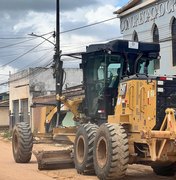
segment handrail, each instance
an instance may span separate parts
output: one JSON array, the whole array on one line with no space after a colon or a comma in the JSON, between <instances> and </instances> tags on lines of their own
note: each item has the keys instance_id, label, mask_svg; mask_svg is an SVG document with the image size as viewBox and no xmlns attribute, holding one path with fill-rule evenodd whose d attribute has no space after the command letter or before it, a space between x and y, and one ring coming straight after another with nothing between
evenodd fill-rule
<instances>
[{"instance_id":1,"label":"handrail","mask_svg":"<svg viewBox=\"0 0 176 180\"><path fill-rule=\"evenodd\" d=\"M134 86L133 85L129 87L129 109L134 110Z\"/></svg>"},{"instance_id":2,"label":"handrail","mask_svg":"<svg viewBox=\"0 0 176 180\"><path fill-rule=\"evenodd\" d=\"M144 112L145 102L145 89L146 88L142 87L140 89L140 111L143 112Z\"/></svg>"}]
</instances>

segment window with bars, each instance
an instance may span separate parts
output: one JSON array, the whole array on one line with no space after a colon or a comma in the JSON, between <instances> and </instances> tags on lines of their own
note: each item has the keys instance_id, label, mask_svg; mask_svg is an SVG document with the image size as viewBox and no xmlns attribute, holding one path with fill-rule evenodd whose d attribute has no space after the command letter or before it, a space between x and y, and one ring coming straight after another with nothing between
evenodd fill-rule
<instances>
[{"instance_id":1,"label":"window with bars","mask_svg":"<svg viewBox=\"0 0 176 180\"><path fill-rule=\"evenodd\" d=\"M159 43L159 31L157 26L155 23L153 30L153 42ZM158 59L157 58L154 62L154 68L155 70L160 69L160 60Z\"/></svg>"},{"instance_id":2,"label":"window with bars","mask_svg":"<svg viewBox=\"0 0 176 180\"><path fill-rule=\"evenodd\" d=\"M176 18L174 18L172 24L172 56L173 58L172 57L173 65L174 66L176 66Z\"/></svg>"}]
</instances>

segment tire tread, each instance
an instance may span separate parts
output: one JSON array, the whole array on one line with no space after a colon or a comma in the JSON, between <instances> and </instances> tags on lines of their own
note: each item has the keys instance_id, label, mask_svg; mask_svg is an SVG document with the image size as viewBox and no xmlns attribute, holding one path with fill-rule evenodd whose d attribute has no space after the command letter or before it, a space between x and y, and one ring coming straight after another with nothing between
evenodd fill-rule
<instances>
[{"instance_id":1,"label":"tire tread","mask_svg":"<svg viewBox=\"0 0 176 180\"><path fill-rule=\"evenodd\" d=\"M31 129L28 123L24 122L21 122L16 124L13 130L12 144L13 154L14 159L16 163L28 163L30 161L32 154L33 143L33 139ZM14 150L15 142L14 137L16 136L18 139L18 149L16 151Z\"/></svg>"},{"instance_id":2,"label":"tire tread","mask_svg":"<svg viewBox=\"0 0 176 180\"><path fill-rule=\"evenodd\" d=\"M78 135L79 137L79 132L82 131L84 131L86 134L88 142L87 143L87 149L88 149L85 161L84 162L82 165L78 163L76 156L76 153L74 153L75 168L76 168L78 173L81 174L92 174L94 173L93 156L93 149L95 137L96 132L98 128L98 126L94 124L88 123L86 124L84 124L80 126L77 132L76 138ZM76 140L75 142L75 146L74 151L76 151Z\"/></svg>"},{"instance_id":3,"label":"tire tread","mask_svg":"<svg viewBox=\"0 0 176 180\"><path fill-rule=\"evenodd\" d=\"M129 156L129 151L127 135L123 127L124 126L122 126L118 124L112 124L106 123L102 125L101 125L99 130L97 133L96 138L99 138L99 134L102 132L106 132L107 137L107 141L110 142L110 147L108 147L111 155L110 156L108 163L103 169L99 167L98 166L96 159L96 155L95 150L96 152L96 146L94 149L94 161L95 171L99 179L104 179L102 180L111 179L119 179L125 176L126 171L128 166ZM95 143L99 140L98 139L94 141L96 142Z\"/></svg>"}]
</instances>

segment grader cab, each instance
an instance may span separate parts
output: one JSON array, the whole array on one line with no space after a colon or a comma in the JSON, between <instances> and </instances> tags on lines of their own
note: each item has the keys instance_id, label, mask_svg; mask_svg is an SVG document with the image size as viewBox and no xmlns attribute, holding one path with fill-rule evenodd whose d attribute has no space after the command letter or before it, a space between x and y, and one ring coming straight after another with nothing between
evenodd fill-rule
<instances>
[{"instance_id":1,"label":"grader cab","mask_svg":"<svg viewBox=\"0 0 176 180\"><path fill-rule=\"evenodd\" d=\"M82 174L90 174L95 173L99 179L116 179L124 177L128 164L138 163L151 165L156 174L163 175L173 175L175 170L176 154L176 123L175 119L176 97L175 91L176 85L176 78L173 76L155 76L153 65L154 61L158 60L160 48L158 44L154 43L132 42L124 40L117 40L104 44L88 45L86 52L81 54L82 58L82 62L80 66L83 71L83 86L85 93L83 98L79 99L71 100L66 97L57 95L57 99L67 106L74 113L74 118L79 124L74 130L75 134L74 138L73 149L74 165L78 172ZM16 162L29 162L31 156L32 146L31 138L32 134L28 125L22 123L15 126L13 133L13 153ZM57 126L52 133L53 138L58 136L60 130ZM59 159L60 153L57 158Z\"/></svg>"}]
</instances>

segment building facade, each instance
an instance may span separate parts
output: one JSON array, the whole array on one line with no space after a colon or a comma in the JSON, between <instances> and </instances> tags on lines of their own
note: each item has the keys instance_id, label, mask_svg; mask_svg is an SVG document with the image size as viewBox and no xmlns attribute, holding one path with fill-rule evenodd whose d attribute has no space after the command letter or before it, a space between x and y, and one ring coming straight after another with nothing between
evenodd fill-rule
<instances>
[{"instance_id":1,"label":"building facade","mask_svg":"<svg viewBox=\"0 0 176 180\"><path fill-rule=\"evenodd\" d=\"M33 99L40 96L41 98L43 95L43 99L48 95L53 98L55 95L56 83L54 78L53 77L53 69L49 68L31 68L24 70L15 74L11 75L9 79L9 100L10 120L10 124L12 128L17 122L25 121L23 122L28 122L31 126L33 130L35 129L33 120L36 119L32 114L33 112L33 108L31 108L32 102L33 104ZM74 86L81 84L82 80L82 71L79 69L74 69L68 68L70 69L64 69L65 73L64 82L64 88Z\"/></svg>"},{"instance_id":2,"label":"building facade","mask_svg":"<svg viewBox=\"0 0 176 180\"><path fill-rule=\"evenodd\" d=\"M32 127L31 114L31 109L30 107L32 103L32 98L41 95L43 95L50 92L55 92L55 82L52 75L52 71L51 69L41 68L30 68L11 75L9 79L9 100L10 120L10 124L12 128L17 122L21 122L22 121L30 123Z\"/></svg>"},{"instance_id":3,"label":"building facade","mask_svg":"<svg viewBox=\"0 0 176 180\"><path fill-rule=\"evenodd\" d=\"M9 93L0 93L0 128L8 128L9 126Z\"/></svg>"},{"instance_id":4,"label":"building facade","mask_svg":"<svg viewBox=\"0 0 176 180\"><path fill-rule=\"evenodd\" d=\"M120 23L121 33L123 34L123 38L129 40L135 41L156 42L160 42L161 51L160 53L161 59L155 61L153 66L155 74L166 75L164 74L171 75L176 75L176 0L131 0L130 2L115 12L120 19Z\"/></svg>"}]
</instances>

